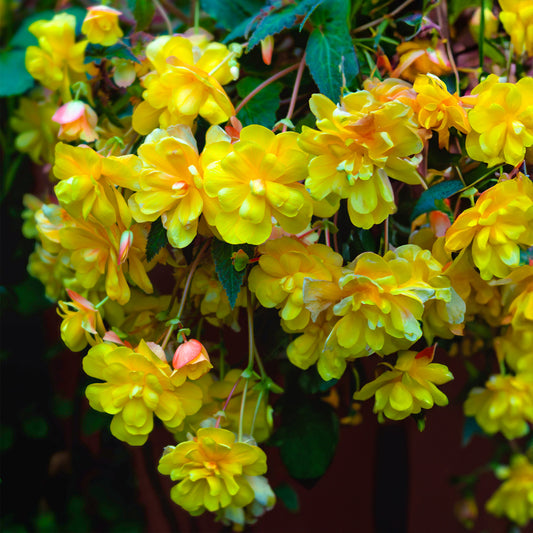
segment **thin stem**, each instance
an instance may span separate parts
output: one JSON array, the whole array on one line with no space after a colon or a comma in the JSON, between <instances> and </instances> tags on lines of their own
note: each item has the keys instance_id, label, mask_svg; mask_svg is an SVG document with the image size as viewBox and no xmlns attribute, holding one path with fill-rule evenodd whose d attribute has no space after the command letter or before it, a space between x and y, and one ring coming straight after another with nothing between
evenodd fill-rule
<instances>
[{"instance_id":1,"label":"thin stem","mask_svg":"<svg viewBox=\"0 0 533 533\"><path fill-rule=\"evenodd\" d=\"M265 369L258 351L254 343L254 357L259 369L262 378L267 376Z\"/></svg>"},{"instance_id":2,"label":"thin stem","mask_svg":"<svg viewBox=\"0 0 533 533\"><path fill-rule=\"evenodd\" d=\"M291 97L289 108L285 119L291 120L295 107L301 82L303 75L304 67L305 69L306 52L304 52L299 64L294 86ZM283 124L282 132L287 132L287 125Z\"/></svg>"},{"instance_id":3,"label":"thin stem","mask_svg":"<svg viewBox=\"0 0 533 533\"><path fill-rule=\"evenodd\" d=\"M324 229L325 233L325 242L328 247L331 247L330 236L329 226L326 224Z\"/></svg>"},{"instance_id":4,"label":"thin stem","mask_svg":"<svg viewBox=\"0 0 533 533\"><path fill-rule=\"evenodd\" d=\"M236 115L256 94L275 81L281 78L291 72L299 68L300 62L290 66L275 74L263 82L259 85L244 98L240 103L235 110Z\"/></svg>"},{"instance_id":5,"label":"thin stem","mask_svg":"<svg viewBox=\"0 0 533 533\"><path fill-rule=\"evenodd\" d=\"M225 412L230 400L242 378L242 376L239 376L232 388L228 396L222 409ZM216 422L215 427L216 428L220 427L220 424L222 415L219 415Z\"/></svg>"},{"instance_id":6,"label":"thin stem","mask_svg":"<svg viewBox=\"0 0 533 533\"><path fill-rule=\"evenodd\" d=\"M243 431L244 410L245 406L247 392L249 381L249 379L246 379L245 381L241 403L239 420L238 435L238 442L242 441Z\"/></svg>"},{"instance_id":7,"label":"thin stem","mask_svg":"<svg viewBox=\"0 0 533 533\"><path fill-rule=\"evenodd\" d=\"M340 253L339 250L337 234L339 232L335 232L333 235L334 250L336 253ZM335 212L333 221L334 225L338 228L338 224L337 226L338 220L338 212L339 211Z\"/></svg>"},{"instance_id":8,"label":"thin stem","mask_svg":"<svg viewBox=\"0 0 533 533\"><path fill-rule=\"evenodd\" d=\"M456 91L459 95L460 89L460 80L451 45L448 22L447 3L442 1L441 1L437 7L437 15L442 37L445 44L448 57L456 82Z\"/></svg>"},{"instance_id":9,"label":"thin stem","mask_svg":"<svg viewBox=\"0 0 533 533\"><path fill-rule=\"evenodd\" d=\"M264 389L261 389L259 393L255 408L253 417L251 425L250 434L251 435L253 436L255 425L256 419L261 402L264 393Z\"/></svg>"},{"instance_id":10,"label":"thin stem","mask_svg":"<svg viewBox=\"0 0 533 533\"><path fill-rule=\"evenodd\" d=\"M352 30L352 33L357 33L378 25L385 20L392 18L415 0L407 0L397 8L390 13L380 18L363 25Z\"/></svg>"},{"instance_id":11,"label":"thin stem","mask_svg":"<svg viewBox=\"0 0 533 533\"><path fill-rule=\"evenodd\" d=\"M160 0L152 0L153 3L156 8L159 12L163 19L167 28L168 34L172 36L173 32L172 25L168 16L165 10L159 1Z\"/></svg>"},{"instance_id":12,"label":"thin stem","mask_svg":"<svg viewBox=\"0 0 533 533\"><path fill-rule=\"evenodd\" d=\"M186 24L188 24L189 20L185 13L180 9L167 0L162 0L162 3L168 12L172 13L175 16L180 20Z\"/></svg>"},{"instance_id":13,"label":"thin stem","mask_svg":"<svg viewBox=\"0 0 533 533\"><path fill-rule=\"evenodd\" d=\"M389 217L387 217L384 222L384 253L386 253L389 249Z\"/></svg>"}]
</instances>

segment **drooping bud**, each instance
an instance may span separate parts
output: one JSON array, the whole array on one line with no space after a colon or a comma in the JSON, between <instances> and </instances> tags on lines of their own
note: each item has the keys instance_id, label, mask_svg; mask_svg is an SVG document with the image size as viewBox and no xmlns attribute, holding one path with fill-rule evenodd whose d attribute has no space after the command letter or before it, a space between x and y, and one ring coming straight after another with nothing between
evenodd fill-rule
<instances>
[{"instance_id":1,"label":"drooping bud","mask_svg":"<svg viewBox=\"0 0 533 533\"><path fill-rule=\"evenodd\" d=\"M179 345L175 352L172 363L174 369L186 373L189 379L197 379L207 372L212 368L208 354L204 346L197 339L191 339Z\"/></svg>"},{"instance_id":2,"label":"drooping bud","mask_svg":"<svg viewBox=\"0 0 533 533\"><path fill-rule=\"evenodd\" d=\"M130 249L133 242L133 233L129 230L127 230L122 233L120 241L119 250L118 264L122 264L127 258Z\"/></svg>"},{"instance_id":3,"label":"drooping bud","mask_svg":"<svg viewBox=\"0 0 533 533\"><path fill-rule=\"evenodd\" d=\"M60 129L58 134L58 138L69 141L80 139L87 142L91 142L99 138L95 130L98 118L95 112L90 106L79 100L73 100L61 106L52 117L52 120L60 125Z\"/></svg>"},{"instance_id":4,"label":"drooping bud","mask_svg":"<svg viewBox=\"0 0 533 533\"><path fill-rule=\"evenodd\" d=\"M274 45L274 38L271 34L265 38L265 39L261 40L261 47L262 59L266 65L271 65L272 56Z\"/></svg>"}]
</instances>

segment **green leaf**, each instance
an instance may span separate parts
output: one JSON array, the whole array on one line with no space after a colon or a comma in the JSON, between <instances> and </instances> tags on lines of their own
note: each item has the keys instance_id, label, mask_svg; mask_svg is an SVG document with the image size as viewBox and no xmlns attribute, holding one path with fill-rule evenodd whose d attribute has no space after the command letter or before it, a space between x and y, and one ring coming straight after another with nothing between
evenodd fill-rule
<instances>
[{"instance_id":1,"label":"green leaf","mask_svg":"<svg viewBox=\"0 0 533 533\"><path fill-rule=\"evenodd\" d=\"M108 47L97 44L89 43L86 48L84 60L85 64L93 62L99 63L102 58L110 59L117 58L124 59L140 63L129 47L121 43L116 44Z\"/></svg>"},{"instance_id":2,"label":"green leaf","mask_svg":"<svg viewBox=\"0 0 533 533\"><path fill-rule=\"evenodd\" d=\"M484 436L486 434L483 430L478 424L474 417L466 417L464 422L461 445L464 447L468 445L471 440L473 436L478 435Z\"/></svg>"},{"instance_id":3,"label":"green leaf","mask_svg":"<svg viewBox=\"0 0 533 533\"><path fill-rule=\"evenodd\" d=\"M292 486L286 483L282 483L273 489L277 497L285 506L290 512L297 513L299 510L299 500L298 495Z\"/></svg>"},{"instance_id":4,"label":"green leaf","mask_svg":"<svg viewBox=\"0 0 533 533\"><path fill-rule=\"evenodd\" d=\"M107 427L110 423L110 419L108 415L104 413L99 412L92 409L89 409L85 414L82 420L82 433L85 435L90 435Z\"/></svg>"},{"instance_id":5,"label":"green leaf","mask_svg":"<svg viewBox=\"0 0 533 533\"><path fill-rule=\"evenodd\" d=\"M155 13L155 4L150 0L128 0L128 4L132 12L136 22L136 27L137 31L142 31L146 29L151 23Z\"/></svg>"},{"instance_id":6,"label":"green leaf","mask_svg":"<svg viewBox=\"0 0 533 533\"><path fill-rule=\"evenodd\" d=\"M45 437L48 433L49 428L46 420L44 417L37 415L31 415L25 418L22 422L22 426L24 431L30 438L35 439L41 439Z\"/></svg>"},{"instance_id":7,"label":"green leaf","mask_svg":"<svg viewBox=\"0 0 533 533\"><path fill-rule=\"evenodd\" d=\"M339 101L342 88L350 85L359 71L359 67L347 22L350 5L349 0L327 0L317 8L311 19L315 27L308 40L306 60L311 74L321 93L322 93L335 102Z\"/></svg>"},{"instance_id":8,"label":"green leaf","mask_svg":"<svg viewBox=\"0 0 533 533\"><path fill-rule=\"evenodd\" d=\"M254 257L254 247L248 244L242 244L234 245L214 239L211 249L217 275L228 297L229 302L232 309L234 308L238 295L240 291L245 274L245 270L238 272L235 268L232 260L233 254L237 252L241 249L250 257Z\"/></svg>"},{"instance_id":9,"label":"green leaf","mask_svg":"<svg viewBox=\"0 0 533 533\"><path fill-rule=\"evenodd\" d=\"M34 83L33 79L26 69L25 64L25 50L15 50L5 51L5 50L0 53L0 97L4 97L22 94L32 87Z\"/></svg>"},{"instance_id":10,"label":"green leaf","mask_svg":"<svg viewBox=\"0 0 533 533\"><path fill-rule=\"evenodd\" d=\"M282 424L273 437L273 444L279 446L281 457L291 476L296 479L303 480L314 480L321 477L325 473L333 458L338 441L339 431L338 419L331 406L315 397L300 394L296 395L292 394L284 397L281 412L281 418Z\"/></svg>"},{"instance_id":11,"label":"green leaf","mask_svg":"<svg viewBox=\"0 0 533 533\"><path fill-rule=\"evenodd\" d=\"M239 112L237 116L244 126L254 124L258 124L271 129L276 122L276 114L280 104L280 94L283 87L281 83L276 82L269 85L253 97ZM258 78L250 77L244 77L236 85L239 97L244 98L261 83L265 81Z\"/></svg>"},{"instance_id":12,"label":"green leaf","mask_svg":"<svg viewBox=\"0 0 533 533\"><path fill-rule=\"evenodd\" d=\"M275 35L286 29L290 29L299 24L299 32L308 18L324 0L301 0L297 2L285 4L281 2L276 2L276 7L269 12L259 23L250 38L248 44L249 51L263 39L270 35Z\"/></svg>"},{"instance_id":13,"label":"green leaf","mask_svg":"<svg viewBox=\"0 0 533 533\"><path fill-rule=\"evenodd\" d=\"M228 30L232 30L242 23L248 20L251 15L256 16L264 6L263 0L200 0L201 9L213 18L217 24ZM246 28L244 28L243 33L239 36L244 35Z\"/></svg>"},{"instance_id":14,"label":"green leaf","mask_svg":"<svg viewBox=\"0 0 533 533\"><path fill-rule=\"evenodd\" d=\"M436 201L446 199L464 187L460 180L451 180L449 181L442 181L423 192L416 204L411 215L411 221L415 220L419 215L436 210Z\"/></svg>"},{"instance_id":15,"label":"green leaf","mask_svg":"<svg viewBox=\"0 0 533 533\"><path fill-rule=\"evenodd\" d=\"M148 262L152 260L157 254L160 250L168 244L168 240L166 230L163 226L161 218L159 218L153 222L152 222L148 236L146 248L146 257Z\"/></svg>"}]
</instances>

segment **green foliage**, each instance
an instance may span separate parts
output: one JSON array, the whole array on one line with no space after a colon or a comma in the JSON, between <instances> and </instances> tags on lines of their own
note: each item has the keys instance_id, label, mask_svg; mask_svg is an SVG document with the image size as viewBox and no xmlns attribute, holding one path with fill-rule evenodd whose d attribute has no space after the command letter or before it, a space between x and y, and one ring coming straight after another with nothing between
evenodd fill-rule
<instances>
[{"instance_id":1,"label":"green foliage","mask_svg":"<svg viewBox=\"0 0 533 533\"><path fill-rule=\"evenodd\" d=\"M128 0L128 4L132 12L136 22L136 28L138 31L142 31L146 29L151 23L155 13L155 3L150 0Z\"/></svg>"},{"instance_id":2,"label":"green foliage","mask_svg":"<svg viewBox=\"0 0 533 533\"><path fill-rule=\"evenodd\" d=\"M452 180L448 181L442 181L423 192L416 204L411 215L411 221L412 221L422 214L437 210L437 201L446 199L463 188L462 182L458 180Z\"/></svg>"},{"instance_id":3,"label":"green foliage","mask_svg":"<svg viewBox=\"0 0 533 533\"><path fill-rule=\"evenodd\" d=\"M286 483L282 483L273 489L277 497L285 506L289 511L295 513L299 511L299 502L298 495L292 486Z\"/></svg>"},{"instance_id":4,"label":"green foliage","mask_svg":"<svg viewBox=\"0 0 533 533\"><path fill-rule=\"evenodd\" d=\"M263 89L248 102L239 112L237 116L244 126L252 124L258 124L268 128L272 128L276 122L276 114L280 104L280 94L283 87L281 83L272 83ZM251 77L244 77L237 84L237 90L238 94L242 99L246 96L259 85L263 80Z\"/></svg>"},{"instance_id":5,"label":"green foliage","mask_svg":"<svg viewBox=\"0 0 533 533\"><path fill-rule=\"evenodd\" d=\"M339 426L337 417L331 406L318 398L306 395L293 390L280 400L282 424L271 440L271 444L279 446L281 457L291 476L296 479L303 480L315 480L323 475L329 466L334 455L338 441L339 433Z\"/></svg>"},{"instance_id":6,"label":"green foliage","mask_svg":"<svg viewBox=\"0 0 533 533\"><path fill-rule=\"evenodd\" d=\"M243 22L248 25L250 17L254 18L264 5L264 2L260 0L200 0L201 9L213 18L221 26L226 29L235 31ZM242 33L234 37L244 35L247 27L243 27Z\"/></svg>"},{"instance_id":7,"label":"green foliage","mask_svg":"<svg viewBox=\"0 0 533 533\"><path fill-rule=\"evenodd\" d=\"M225 242L214 239L211 247L213 259L215 263L215 267L218 278L226 293L231 307L233 309L242 285L246 271L237 271L233 263L233 255L242 249L249 257L253 257L254 253L254 247L246 244L233 245Z\"/></svg>"},{"instance_id":8,"label":"green foliage","mask_svg":"<svg viewBox=\"0 0 533 533\"><path fill-rule=\"evenodd\" d=\"M0 97L12 96L24 93L33 86L34 81L31 75L27 72L24 61L25 57L25 50L14 49L14 50L0 52Z\"/></svg>"},{"instance_id":9,"label":"green foliage","mask_svg":"<svg viewBox=\"0 0 533 533\"><path fill-rule=\"evenodd\" d=\"M168 244L168 240L166 230L163 225L160 217L153 222L152 222L148 236L146 248L146 255L147 261L151 261L157 254L160 250Z\"/></svg>"},{"instance_id":10,"label":"green foliage","mask_svg":"<svg viewBox=\"0 0 533 533\"><path fill-rule=\"evenodd\" d=\"M326 0L312 14L311 19L315 28L310 35L307 47L307 64L312 76L320 91L335 102L340 100L342 88L350 86L359 71L358 63L347 23L350 4L348 0Z\"/></svg>"},{"instance_id":11,"label":"green foliage","mask_svg":"<svg viewBox=\"0 0 533 533\"><path fill-rule=\"evenodd\" d=\"M118 58L132 61L139 62L135 55L131 51L129 47L122 43L118 43L112 46L105 46L89 43L86 48L84 63L89 63L94 62L99 65L102 59L107 59Z\"/></svg>"}]
</instances>

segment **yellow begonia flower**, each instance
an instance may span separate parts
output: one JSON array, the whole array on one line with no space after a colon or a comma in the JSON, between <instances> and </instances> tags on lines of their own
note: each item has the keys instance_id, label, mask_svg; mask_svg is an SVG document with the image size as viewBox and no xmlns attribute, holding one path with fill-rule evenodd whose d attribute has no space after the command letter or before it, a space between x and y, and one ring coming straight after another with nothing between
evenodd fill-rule
<instances>
[{"instance_id":1,"label":"yellow begonia flower","mask_svg":"<svg viewBox=\"0 0 533 533\"><path fill-rule=\"evenodd\" d=\"M493 277L505 278L520 262L520 245L533 246L533 185L528 177L520 173L517 178L500 182L484 192L478 197L475 206L462 212L445 234L445 248L449 251L458 251L466 248L472 243L471 253L474 264L479 268L482 279L489 280Z\"/></svg>"},{"instance_id":2,"label":"yellow begonia flower","mask_svg":"<svg viewBox=\"0 0 533 533\"><path fill-rule=\"evenodd\" d=\"M505 300L510 301L509 306L509 314L511 317L511 324L514 329L533 329L533 264L530 265L524 265L514 270L508 277L510 284L506 285L504 291L504 296Z\"/></svg>"},{"instance_id":3,"label":"yellow begonia flower","mask_svg":"<svg viewBox=\"0 0 533 533\"><path fill-rule=\"evenodd\" d=\"M523 373L533 368L533 326L526 329L516 329L509 326L503 336L494 338L494 345L497 354L500 361L504 360L516 373Z\"/></svg>"},{"instance_id":4,"label":"yellow begonia flower","mask_svg":"<svg viewBox=\"0 0 533 533\"><path fill-rule=\"evenodd\" d=\"M100 44L104 46L111 46L117 43L119 39L124 35L119 26L118 16L123 14L119 11L106 6L101 5L99 6L92 6L87 8L88 12L83 22L81 32L87 36L88 42L96 44Z\"/></svg>"},{"instance_id":5,"label":"yellow begonia flower","mask_svg":"<svg viewBox=\"0 0 533 533\"><path fill-rule=\"evenodd\" d=\"M177 427L187 415L192 415L200 408L202 399L201 389L193 383L186 381L186 376L178 372L173 372L169 364L158 358L145 342L143 340L136 349L105 343L99 344L90 349L83 361L83 369L88 375L105 382L88 385L86 395L92 408L98 411L114 415L110 427L112 433L116 438L135 446L144 444L153 428L153 418L154 414L170 427Z\"/></svg>"},{"instance_id":6,"label":"yellow begonia flower","mask_svg":"<svg viewBox=\"0 0 533 533\"><path fill-rule=\"evenodd\" d=\"M505 30L511 38L511 43L516 55L520 56L525 52L529 57L533 57L533 4L528 0L499 0L499 4L502 9L499 16Z\"/></svg>"},{"instance_id":7,"label":"yellow begonia flower","mask_svg":"<svg viewBox=\"0 0 533 533\"><path fill-rule=\"evenodd\" d=\"M160 217L167 232L168 239L171 245L177 248L183 248L189 245L197 234L198 220L202 212L204 202L200 191L202 187L202 171L195 139L187 126L176 126L166 130L155 129L138 149L140 173L130 178L134 181L138 181L138 185L132 183L126 186L137 191L128 201L134 219L140 222L153 221Z\"/></svg>"},{"instance_id":8,"label":"yellow begonia flower","mask_svg":"<svg viewBox=\"0 0 533 533\"><path fill-rule=\"evenodd\" d=\"M493 434L500 430L507 439L512 439L524 436L529 432L528 422L533 422L533 374L529 368L527 372L519 373L515 376L498 374L490 377L484 388L478 387L473 388L464 404L464 411L467 416L475 416L477 422L486 433Z\"/></svg>"},{"instance_id":9,"label":"yellow begonia flower","mask_svg":"<svg viewBox=\"0 0 533 533\"><path fill-rule=\"evenodd\" d=\"M15 140L15 146L17 150L23 153L27 153L34 162L40 165L53 162L55 146L59 129L59 125L51 120L57 107L52 102L38 101L24 97L20 99L19 107L13 114L10 119L10 125L18 134Z\"/></svg>"},{"instance_id":10,"label":"yellow begonia flower","mask_svg":"<svg viewBox=\"0 0 533 533\"><path fill-rule=\"evenodd\" d=\"M220 43L210 43L202 47L195 45L192 40L182 36L163 36L155 39L146 47L146 55L154 69L145 76L142 83L146 89L143 94L144 101L135 108L133 115L133 127L137 132L146 135L159 126L163 128L176 124L192 125L196 117L200 115L212 124L217 124L226 120L235 113L232 103L221 86L234 80L229 64L234 55L226 46Z\"/></svg>"},{"instance_id":11,"label":"yellow begonia flower","mask_svg":"<svg viewBox=\"0 0 533 533\"><path fill-rule=\"evenodd\" d=\"M262 306L269 308L275 307L279 308L283 326L292 331L304 329L310 320L310 313L305 307L303 300L303 288L304 278L332 281L336 271L340 277L343 258L326 246L321 244L314 244L307 246L297 239L285 237L265 242L258 250L261 255L258 265L251 270L248 282L249 289L255 293Z\"/></svg>"},{"instance_id":12,"label":"yellow begonia flower","mask_svg":"<svg viewBox=\"0 0 533 533\"><path fill-rule=\"evenodd\" d=\"M260 448L243 442L235 442L235 434L222 428L200 428L194 440L166 447L158 467L159 472L165 475L170 475L172 480L180 480L171 490L171 499L194 516L201 514L206 510L211 512L230 506L243 508L254 500L255 494L246 477L264 474L267 470L266 456Z\"/></svg>"},{"instance_id":13,"label":"yellow begonia flower","mask_svg":"<svg viewBox=\"0 0 533 533\"><path fill-rule=\"evenodd\" d=\"M207 222L216 228L225 241L232 244L246 243L261 244L267 240L273 229L273 217L285 231L295 234L306 228L312 216L313 206L309 195L300 181L305 179L308 156L297 145L297 133L289 132L276 135L265 127L257 125L251 125L241 129L240 140L233 144L224 141L211 143L205 149L202 156L204 167L204 189L207 195L216 200L216 205L204 210Z\"/></svg>"},{"instance_id":14,"label":"yellow begonia flower","mask_svg":"<svg viewBox=\"0 0 533 533\"><path fill-rule=\"evenodd\" d=\"M404 42L397 46L396 50L399 57L399 63L395 70L391 73L391 77L401 77L413 82L416 78L418 74L424 74L431 73L437 76L447 75L452 70L442 43L435 43L429 40L419 39L412 39L414 40Z\"/></svg>"},{"instance_id":15,"label":"yellow begonia flower","mask_svg":"<svg viewBox=\"0 0 533 533\"><path fill-rule=\"evenodd\" d=\"M135 156L131 155L119 157L110 156L105 158L88 147L76 147L59 142L56 146L55 164L52 170L59 181L54 190L61 205L75 218L85 220L92 214L102 225L109 226L116 223L119 216L127 229L131 221L130 211L123 196L118 190L116 186L129 186L136 181L139 169Z\"/></svg>"},{"instance_id":16,"label":"yellow begonia flower","mask_svg":"<svg viewBox=\"0 0 533 533\"><path fill-rule=\"evenodd\" d=\"M468 133L470 129L466 111L462 104L461 100L456 93L452 95L448 91L445 84L437 77L431 74L418 76L413 85L414 90L418 93L416 98L418 121L425 128L437 131L439 136L439 148L444 148L448 149L449 143L449 129L454 126L459 132Z\"/></svg>"},{"instance_id":17,"label":"yellow begonia flower","mask_svg":"<svg viewBox=\"0 0 533 533\"><path fill-rule=\"evenodd\" d=\"M324 95L316 94L311 97L310 107L317 120L318 131L304 126L298 140L302 149L312 155L305 184L312 197L318 200L347 198L349 216L353 224L366 229L381 222L397 210L389 177L411 184L419 184L421 179L417 169L420 157L414 155L421 152L423 145L412 108L400 101L380 101L369 91L363 90L345 95L338 107Z\"/></svg>"},{"instance_id":18,"label":"yellow begonia flower","mask_svg":"<svg viewBox=\"0 0 533 533\"><path fill-rule=\"evenodd\" d=\"M102 337L105 333L105 329L102 318L98 310L92 303L75 292L67 288L67 292L72 301L68 302L62 301L58 302L59 309L57 309L58 315L63 319L60 327L61 337L66 346L72 351L77 352L83 350L89 344L94 346L97 342L94 337Z\"/></svg>"},{"instance_id":19,"label":"yellow begonia flower","mask_svg":"<svg viewBox=\"0 0 533 533\"><path fill-rule=\"evenodd\" d=\"M468 155L475 160L485 162L490 166L507 163L517 167L525 158L526 148L533 146L533 78L529 77L521 78L516 84L510 83L500 83L498 77L492 73L485 81L480 84L472 91L472 95L478 95L474 105L467 115L472 129L466 138L466 147Z\"/></svg>"},{"instance_id":20,"label":"yellow begonia flower","mask_svg":"<svg viewBox=\"0 0 533 533\"><path fill-rule=\"evenodd\" d=\"M401 420L412 414L420 413L422 408L427 409L431 408L435 405L444 406L448 404L448 398L435 386L446 383L453 379L453 375L445 365L433 363L433 348L428 348L417 354L413 351L399 352L397 361L392 369L386 371L373 381L367 384L359 391L353 395L354 400L363 401L375 396L374 412L393 420Z\"/></svg>"},{"instance_id":21,"label":"yellow begonia flower","mask_svg":"<svg viewBox=\"0 0 533 533\"><path fill-rule=\"evenodd\" d=\"M511 459L510 466L506 467L499 466L495 472L498 479L505 480L486 504L487 511L499 517L504 516L521 526L526 526L533 518L533 465L525 455L514 455Z\"/></svg>"},{"instance_id":22,"label":"yellow begonia flower","mask_svg":"<svg viewBox=\"0 0 533 533\"><path fill-rule=\"evenodd\" d=\"M26 52L25 63L27 71L44 86L49 89L54 90L61 89L62 98L65 102L71 100L70 85L77 81L83 81L88 68L84 63L84 53L88 41L75 43L75 31L76 21L74 16L66 13L61 13L54 16L52 20L40 20L30 24L29 31L37 37L39 46L29 46Z\"/></svg>"},{"instance_id":23,"label":"yellow begonia flower","mask_svg":"<svg viewBox=\"0 0 533 533\"><path fill-rule=\"evenodd\" d=\"M413 88L412 84L404 80L393 78L388 78L382 81L376 78L368 78L363 83L363 88L368 91L380 102L385 103L397 100L415 109L415 102L417 94Z\"/></svg>"}]
</instances>

